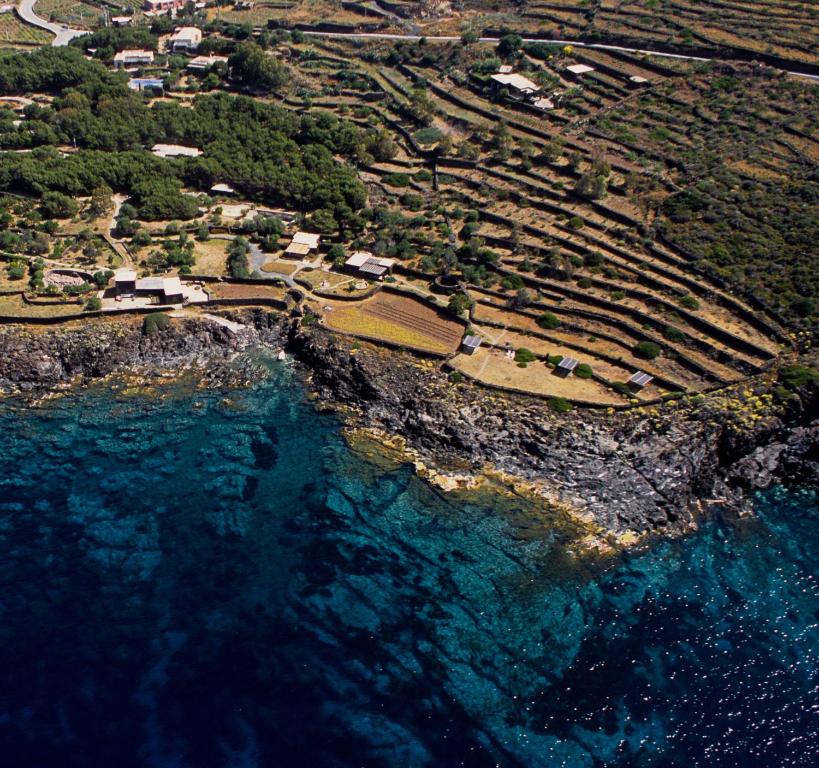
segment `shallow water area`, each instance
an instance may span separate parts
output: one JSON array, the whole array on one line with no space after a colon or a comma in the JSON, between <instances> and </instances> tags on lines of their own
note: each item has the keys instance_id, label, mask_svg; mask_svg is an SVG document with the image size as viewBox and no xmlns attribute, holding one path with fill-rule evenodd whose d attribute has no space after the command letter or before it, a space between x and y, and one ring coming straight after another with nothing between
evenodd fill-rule
<instances>
[{"instance_id":1,"label":"shallow water area","mask_svg":"<svg viewBox=\"0 0 819 768\"><path fill-rule=\"evenodd\" d=\"M347 447L335 418L315 412L292 369L274 363L268 381L249 389L222 392L166 383L159 392L93 386L34 406L0 401L0 753L8 765L55 766L680 766L816 766L819 669L819 509L813 494L778 491L759 498L759 520L710 523L693 535L605 558L579 557L577 543L584 530L522 498L481 493L443 494L416 477L408 465L371 461Z\"/></svg>"}]
</instances>

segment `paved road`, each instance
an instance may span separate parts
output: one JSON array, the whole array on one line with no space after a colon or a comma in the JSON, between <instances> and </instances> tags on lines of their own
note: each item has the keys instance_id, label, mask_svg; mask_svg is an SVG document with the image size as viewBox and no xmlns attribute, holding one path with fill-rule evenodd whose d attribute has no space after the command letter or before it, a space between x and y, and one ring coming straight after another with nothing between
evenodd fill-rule
<instances>
[{"instance_id":1,"label":"paved road","mask_svg":"<svg viewBox=\"0 0 819 768\"><path fill-rule=\"evenodd\" d=\"M21 0L15 11L23 21L32 25L44 29L56 36L50 45L57 47L68 45L69 42L76 37L89 33L85 30L74 29L57 23L53 23L37 15L34 10L36 0Z\"/></svg>"},{"instance_id":2,"label":"paved road","mask_svg":"<svg viewBox=\"0 0 819 768\"><path fill-rule=\"evenodd\" d=\"M35 0L21 0L16 11L23 20L35 26L45 29L55 35L52 46L66 46L73 38L89 33L84 30L75 29L48 21L34 13ZM523 38L523 42L544 42L560 46L569 45L580 47L642 54L693 61L711 61L712 59L669 53L658 51L594 43L586 43L569 40L545 40L538 38ZM432 42L451 42L460 40L459 36L426 36L415 34L387 33L342 33L309 31L304 34L319 37L349 39L419 40L423 37ZM787 71L787 73L819 82L819 76L796 71ZM495 43L499 42L499 37L480 37L481 42Z\"/></svg>"}]
</instances>

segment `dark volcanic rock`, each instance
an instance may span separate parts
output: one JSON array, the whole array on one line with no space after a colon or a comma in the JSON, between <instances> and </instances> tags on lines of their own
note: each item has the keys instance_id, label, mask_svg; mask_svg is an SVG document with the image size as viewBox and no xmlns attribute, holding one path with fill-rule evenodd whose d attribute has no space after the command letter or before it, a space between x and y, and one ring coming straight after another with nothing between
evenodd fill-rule
<instances>
[{"instance_id":1,"label":"dark volcanic rock","mask_svg":"<svg viewBox=\"0 0 819 768\"><path fill-rule=\"evenodd\" d=\"M777 418L768 418L758 427L739 430L715 411L666 407L654 415L581 410L561 415L552 414L541 399L499 394L471 384L454 386L442 371L419 364L412 356L364 345L354 351L349 341L314 325L304 329L298 317L291 319L260 310L239 310L221 316L233 322L227 324L206 317L174 319L170 327L145 336L139 320L95 322L36 333L13 325L0 329L0 391L29 391L63 385L75 379L98 377L126 368L173 369L195 362L207 363L204 382L214 385L253 379L251 368L226 364L236 353L252 346L281 346L285 339L312 375L311 386L328 407L346 406L345 412L355 424L401 435L426 463L451 471L480 470L488 466L545 485L553 497L586 512L604 528L614 531L685 531L711 510L743 512L749 508L748 492L781 480L812 485L819 483L819 423L815 418L819 396L816 392L789 400Z\"/></svg>"},{"instance_id":2,"label":"dark volcanic rock","mask_svg":"<svg viewBox=\"0 0 819 768\"><path fill-rule=\"evenodd\" d=\"M269 324L266 313L253 313L235 319L244 326L235 330L208 319L181 318L173 320L170 326L150 335L143 333L141 320L101 322L93 321L67 328L33 332L21 326L5 326L0 329L0 391L28 391L65 384L79 377L95 379L132 366L176 367L199 358L210 360L229 357L253 344L277 342L281 338L283 321L279 317L276 325Z\"/></svg>"},{"instance_id":3,"label":"dark volcanic rock","mask_svg":"<svg viewBox=\"0 0 819 768\"><path fill-rule=\"evenodd\" d=\"M766 487L779 478L816 482L819 426L796 429L782 423L737 438L718 417L670 412L656 420L638 414L580 411L556 417L537 399L496 394L472 385L453 386L442 371L420 368L412 358L392 353L388 357L376 351L353 353L345 341L318 329L294 333L293 340L299 356L313 371L312 385L323 399L354 406L363 425L402 435L424 460L444 467L480 469L488 463L500 470L533 481L542 481L553 489L555 497L589 513L602 526L612 531L686 530L714 505L741 513L749 509L745 489ZM809 408L801 410L802 421L809 419Z\"/></svg>"}]
</instances>

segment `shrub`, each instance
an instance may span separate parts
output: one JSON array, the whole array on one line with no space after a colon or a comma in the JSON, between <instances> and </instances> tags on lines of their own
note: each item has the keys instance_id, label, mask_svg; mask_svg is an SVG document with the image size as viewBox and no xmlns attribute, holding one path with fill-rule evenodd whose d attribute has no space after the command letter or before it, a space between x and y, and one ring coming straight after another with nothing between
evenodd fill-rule
<instances>
[{"instance_id":1,"label":"shrub","mask_svg":"<svg viewBox=\"0 0 819 768\"><path fill-rule=\"evenodd\" d=\"M439 141L443 135L441 131L434 127L426 127L417 131L413 134L413 138L418 144L427 145L433 144Z\"/></svg>"},{"instance_id":2,"label":"shrub","mask_svg":"<svg viewBox=\"0 0 819 768\"><path fill-rule=\"evenodd\" d=\"M575 230L579 230L584 226L584 222L582 218L576 215L568 219L567 225L570 229Z\"/></svg>"},{"instance_id":3,"label":"shrub","mask_svg":"<svg viewBox=\"0 0 819 768\"><path fill-rule=\"evenodd\" d=\"M541 328L548 329L557 329L561 324L560 319L552 313L547 311L542 314L537 318L536 322Z\"/></svg>"},{"instance_id":4,"label":"shrub","mask_svg":"<svg viewBox=\"0 0 819 768\"><path fill-rule=\"evenodd\" d=\"M642 341L635 345L633 349L633 354L640 359L652 360L661 355L662 349L658 344L648 341Z\"/></svg>"},{"instance_id":5,"label":"shrub","mask_svg":"<svg viewBox=\"0 0 819 768\"><path fill-rule=\"evenodd\" d=\"M535 361L537 357L532 351L526 348L522 347L516 351L514 360L519 363L527 363Z\"/></svg>"},{"instance_id":6,"label":"shrub","mask_svg":"<svg viewBox=\"0 0 819 768\"><path fill-rule=\"evenodd\" d=\"M410 179L406 174L400 173L392 173L384 175L383 179L384 183L390 186L399 187L407 187L410 183Z\"/></svg>"},{"instance_id":7,"label":"shrub","mask_svg":"<svg viewBox=\"0 0 819 768\"><path fill-rule=\"evenodd\" d=\"M666 326L663 330L663 336L670 341L680 343L685 341L686 335L680 330L673 326Z\"/></svg>"},{"instance_id":8,"label":"shrub","mask_svg":"<svg viewBox=\"0 0 819 768\"><path fill-rule=\"evenodd\" d=\"M611 383L611 387L618 393L627 397L632 397L632 390L626 382L616 381Z\"/></svg>"},{"instance_id":9,"label":"shrub","mask_svg":"<svg viewBox=\"0 0 819 768\"><path fill-rule=\"evenodd\" d=\"M573 406L569 401L562 397L556 397L548 400L548 407L553 411L557 413L567 413L573 410Z\"/></svg>"},{"instance_id":10,"label":"shrub","mask_svg":"<svg viewBox=\"0 0 819 768\"><path fill-rule=\"evenodd\" d=\"M698 309L700 305L697 299L689 294L686 294L678 299L678 303L685 308L690 310L694 310Z\"/></svg>"},{"instance_id":11,"label":"shrub","mask_svg":"<svg viewBox=\"0 0 819 768\"><path fill-rule=\"evenodd\" d=\"M19 262L15 262L10 265L7 269L8 276L10 280L18 280L22 279L25 275L25 266Z\"/></svg>"},{"instance_id":12,"label":"shrub","mask_svg":"<svg viewBox=\"0 0 819 768\"><path fill-rule=\"evenodd\" d=\"M160 313L155 313L146 316L143 321L143 333L149 336L153 335L159 331L170 326L170 320L167 315Z\"/></svg>"},{"instance_id":13,"label":"shrub","mask_svg":"<svg viewBox=\"0 0 819 768\"><path fill-rule=\"evenodd\" d=\"M94 295L89 298L86 302L84 307L85 311L97 311L101 310L102 306L102 301L98 296Z\"/></svg>"},{"instance_id":14,"label":"shrub","mask_svg":"<svg viewBox=\"0 0 819 768\"><path fill-rule=\"evenodd\" d=\"M589 379L592 377L593 373L591 366L585 363L581 363L574 369L574 374L577 378L584 379Z\"/></svg>"},{"instance_id":15,"label":"shrub","mask_svg":"<svg viewBox=\"0 0 819 768\"><path fill-rule=\"evenodd\" d=\"M792 391L799 389L809 384L819 384L819 372L814 367L798 364L784 367L779 371L779 381L788 389Z\"/></svg>"}]
</instances>

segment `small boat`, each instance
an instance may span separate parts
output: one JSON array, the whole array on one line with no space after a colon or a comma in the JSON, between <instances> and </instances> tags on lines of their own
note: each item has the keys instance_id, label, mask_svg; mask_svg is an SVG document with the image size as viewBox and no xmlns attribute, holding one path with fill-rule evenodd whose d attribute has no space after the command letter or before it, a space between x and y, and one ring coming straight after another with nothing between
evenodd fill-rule
<instances>
[{"instance_id":1,"label":"small boat","mask_svg":"<svg viewBox=\"0 0 819 768\"><path fill-rule=\"evenodd\" d=\"M278 361L282 361L286 360L286 354L284 350L283 349L278 351L277 358Z\"/></svg>"}]
</instances>

